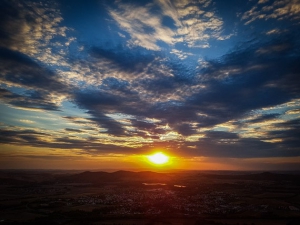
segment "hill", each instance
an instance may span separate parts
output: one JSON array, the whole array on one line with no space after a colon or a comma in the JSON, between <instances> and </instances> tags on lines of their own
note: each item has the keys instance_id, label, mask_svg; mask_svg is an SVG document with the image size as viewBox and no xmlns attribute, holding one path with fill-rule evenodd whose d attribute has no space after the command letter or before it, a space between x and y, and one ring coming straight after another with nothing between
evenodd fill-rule
<instances>
[{"instance_id":1,"label":"hill","mask_svg":"<svg viewBox=\"0 0 300 225\"><path fill-rule=\"evenodd\" d=\"M63 182L80 183L91 183L96 184L108 182L134 181L147 182L158 182L165 181L170 179L170 174L152 172L150 171L137 172L125 171L118 171L110 173L108 172L95 172L85 171L85 172L77 174L69 175L60 177L59 180Z\"/></svg>"}]
</instances>

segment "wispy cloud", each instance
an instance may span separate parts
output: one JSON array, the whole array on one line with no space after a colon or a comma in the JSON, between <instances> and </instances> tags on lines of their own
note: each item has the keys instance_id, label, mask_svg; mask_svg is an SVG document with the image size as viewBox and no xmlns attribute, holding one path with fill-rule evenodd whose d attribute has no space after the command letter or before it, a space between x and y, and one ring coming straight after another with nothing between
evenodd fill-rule
<instances>
[{"instance_id":1,"label":"wispy cloud","mask_svg":"<svg viewBox=\"0 0 300 225\"><path fill-rule=\"evenodd\" d=\"M149 49L158 51L162 49L158 43L160 40L169 45L173 45L177 43L187 43L189 47L196 47L205 48L209 47L208 40L211 39L224 40L230 38L232 35L222 35L223 23L222 19L216 15L212 7L212 3L210 0L202 1L195 3L191 1L175 1L171 3L169 0L157 0L156 3L161 9L161 13L153 13L155 4L151 3L143 7L131 4L125 4L118 2L118 9L110 9L110 14L120 27L129 33L131 37L128 45L137 45Z\"/></svg>"},{"instance_id":2,"label":"wispy cloud","mask_svg":"<svg viewBox=\"0 0 300 225\"><path fill-rule=\"evenodd\" d=\"M50 7L42 2L22 1L23 2L12 0L14 1L6 1L2 2L2 7L1 16L3 21L1 24L2 31L6 33L6 38L2 39L0 46L3 47L9 47L11 50L18 51L30 56L35 56L40 59L50 57L48 45L54 38L60 36L65 38L67 27L58 26L63 19L58 10L55 9L55 6Z\"/></svg>"},{"instance_id":3,"label":"wispy cloud","mask_svg":"<svg viewBox=\"0 0 300 225\"><path fill-rule=\"evenodd\" d=\"M35 123L35 122L31 120L21 119L20 122L31 124Z\"/></svg>"},{"instance_id":4,"label":"wispy cloud","mask_svg":"<svg viewBox=\"0 0 300 225\"><path fill-rule=\"evenodd\" d=\"M177 41L181 42L180 41L188 43L188 47L196 47L205 48L209 47L209 39L225 40L231 37L231 35L222 35L223 23L222 19L216 13L212 5L212 0L204 0L197 3L190 1L175 1L174 4L177 10L179 19L183 26L179 26L177 31L178 35Z\"/></svg>"},{"instance_id":5,"label":"wispy cloud","mask_svg":"<svg viewBox=\"0 0 300 225\"><path fill-rule=\"evenodd\" d=\"M148 49L155 50L159 50L160 48L156 42L160 40L168 44L172 44L173 42L174 31L169 28L162 25L161 23L161 19L159 15L155 15L149 12L152 5L148 5L145 7L140 7L133 5L118 3L118 10L111 9L110 14L114 20L118 23L120 27L128 32L131 36L130 45L136 45L144 47Z\"/></svg>"},{"instance_id":6,"label":"wispy cloud","mask_svg":"<svg viewBox=\"0 0 300 225\"><path fill-rule=\"evenodd\" d=\"M247 22L244 23L249 24L256 20L263 20L274 19L278 20L289 19L296 22L296 23L299 22L300 18L299 13L300 15L300 4L298 0L283 0L273 1L272 0L270 4L265 5L265 3L269 3L269 1L265 1L259 0L257 4L255 5L248 11L243 14L242 19L246 21Z\"/></svg>"}]
</instances>

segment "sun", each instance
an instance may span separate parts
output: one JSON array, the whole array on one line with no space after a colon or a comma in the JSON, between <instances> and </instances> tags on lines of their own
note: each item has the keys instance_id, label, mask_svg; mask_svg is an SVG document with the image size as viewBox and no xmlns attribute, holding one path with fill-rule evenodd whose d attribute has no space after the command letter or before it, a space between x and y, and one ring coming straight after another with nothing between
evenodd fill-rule
<instances>
[{"instance_id":1,"label":"sun","mask_svg":"<svg viewBox=\"0 0 300 225\"><path fill-rule=\"evenodd\" d=\"M148 160L153 163L158 165L162 165L167 163L169 161L169 157L161 152L157 152L159 153L156 153L152 155L147 156Z\"/></svg>"}]
</instances>

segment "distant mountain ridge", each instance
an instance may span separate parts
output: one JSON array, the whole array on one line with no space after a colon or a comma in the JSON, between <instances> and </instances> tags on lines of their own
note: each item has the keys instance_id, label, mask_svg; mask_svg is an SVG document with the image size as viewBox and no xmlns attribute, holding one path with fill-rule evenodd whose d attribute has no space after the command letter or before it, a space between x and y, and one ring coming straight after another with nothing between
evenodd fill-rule
<instances>
[{"instance_id":1,"label":"distant mountain ridge","mask_svg":"<svg viewBox=\"0 0 300 225\"><path fill-rule=\"evenodd\" d=\"M119 170L121 171L111 172L113 173L105 172L94 172L86 171L82 173L65 176L61 176L59 180L67 182L84 183L92 183L109 182L130 181L137 181L152 182L156 181L168 180L170 176L169 174L152 172L150 171L135 172L127 171Z\"/></svg>"},{"instance_id":2,"label":"distant mountain ridge","mask_svg":"<svg viewBox=\"0 0 300 225\"><path fill-rule=\"evenodd\" d=\"M260 173L247 174L231 175L227 175L209 174L200 174L200 176L203 176L216 179L225 179L244 180L295 180L299 179L300 181L300 175L296 174L283 174L268 172L264 172Z\"/></svg>"},{"instance_id":3,"label":"distant mountain ridge","mask_svg":"<svg viewBox=\"0 0 300 225\"><path fill-rule=\"evenodd\" d=\"M233 174L221 174L210 172L202 172L198 173L194 172L177 173L167 172L169 173L148 171L136 172L121 170L114 172L107 172L101 171L95 172L87 171L74 173L74 172L57 173L32 171L31 172L25 171L10 172L6 171L0 171L0 184L23 185L37 184L70 183L92 184L115 183L127 182L148 183L171 183L175 184L179 182L183 182L192 180L192 182L205 178L211 179L230 180L248 180L271 181L291 181L300 182L300 174L278 173L269 172L253 173L248 172L244 174L243 173Z\"/></svg>"}]
</instances>

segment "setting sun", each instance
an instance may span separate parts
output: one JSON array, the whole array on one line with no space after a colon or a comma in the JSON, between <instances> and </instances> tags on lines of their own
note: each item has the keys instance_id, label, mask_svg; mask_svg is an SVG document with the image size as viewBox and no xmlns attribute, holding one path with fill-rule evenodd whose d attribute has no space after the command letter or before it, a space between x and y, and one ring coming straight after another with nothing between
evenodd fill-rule
<instances>
[{"instance_id":1,"label":"setting sun","mask_svg":"<svg viewBox=\"0 0 300 225\"><path fill-rule=\"evenodd\" d=\"M167 163L169 161L169 157L164 154L160 152L158 153L156 153L152 155L150 155L147 157L149 161L150 161L155 164L161 165Z\"/></svg>"}]
</instances>

